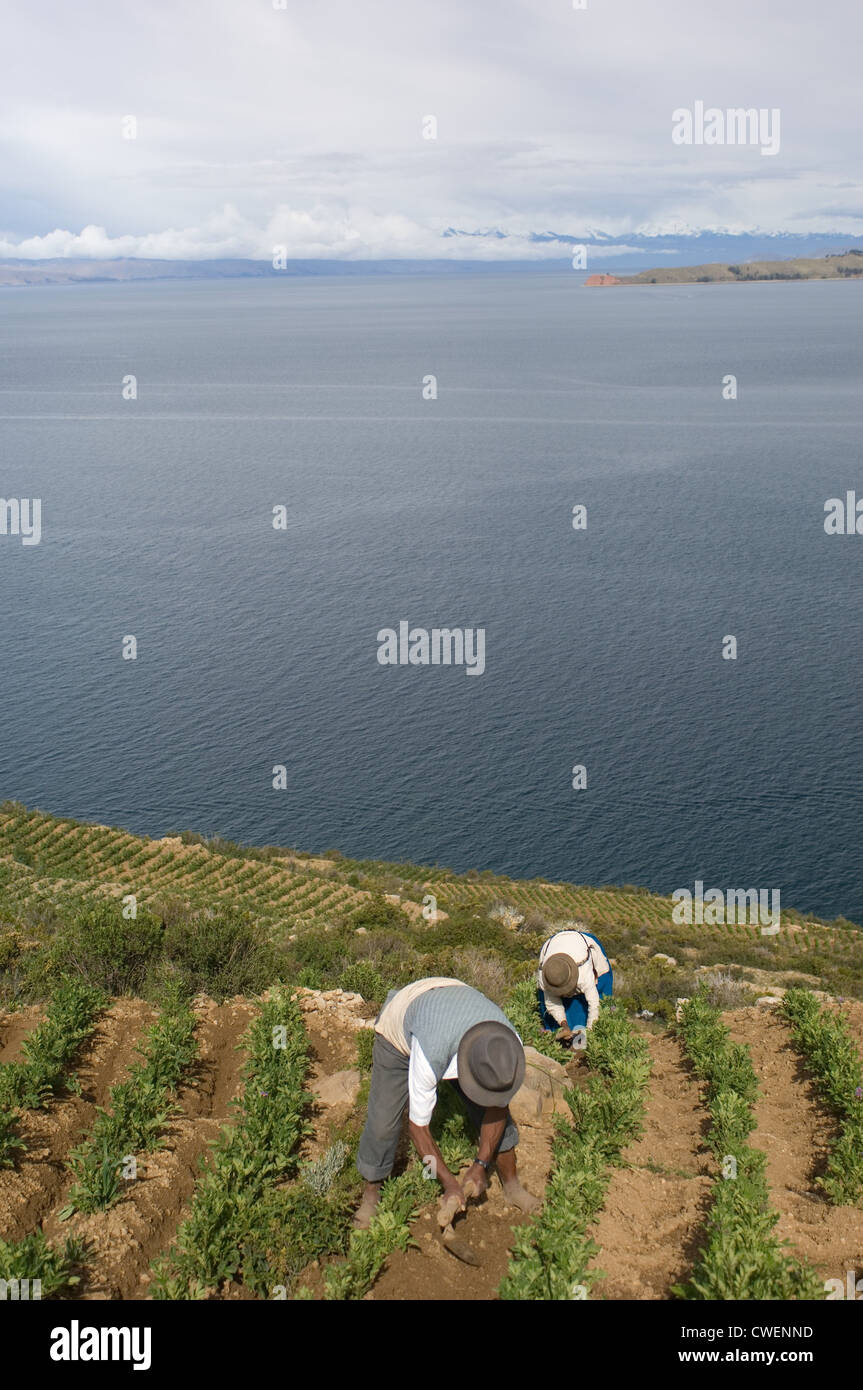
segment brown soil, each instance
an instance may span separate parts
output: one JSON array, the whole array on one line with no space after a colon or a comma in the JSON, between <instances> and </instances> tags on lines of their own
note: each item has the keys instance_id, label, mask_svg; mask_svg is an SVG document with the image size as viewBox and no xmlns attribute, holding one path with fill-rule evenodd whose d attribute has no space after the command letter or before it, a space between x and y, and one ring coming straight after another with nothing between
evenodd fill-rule
<instances>
[{"instance_id":1,"label":"brown soil","mask_svg":"<svg viewBox=\"0 0 863 1390\"><path fill-rule=\"evenodd\" d=\"M139 1178L109 1212L58 1221L69 1188L68 1153L92 1128L96 1108L137 1058L136 1049L155 1012L140 1000L117 1000L101 1018L75 1069L83 1090L23 1116L20 1129L28 1147L16 1169L0 1171L0 1235L15 1240L41 1224L50 1241L76 1233L91 1243L84 1283L75 1296L87 1299L146 1299L152 1259L169 1246L188 1207L207 1146L233 1117L230 1101L239 1093L244 1053L236 1047L256 1012L256 1004L237 997L221 1006L198 999L200 1062L179 1098L181 1113L167 1125L164 1148L139 1160ZM645 1028L653 1062L643 1136L624 1152L625 1166L611 1173L604 1206L589 1232L601 1248L592 1265L604 1272L591 1297L615 1300L668 1298L672 1284L685 1278L696 1258L709 1205L714 1165L703 1144L709 1116L675 1038ZM789 1028L774 1011L749 1007L724 1015L734 1038L749 1045L761 1085L752 1142L767 1152L772 1205L781 1214L777 1231L827 1279L863 1275L863 1210L830 1207L815 1187L836 1128L790 1042ZM414 1224L416 1248L390 1256L368 1298L374 1301L493 1300L507 1267L514 1227L528 1219L506 1204L496 1177L487 1197L457 1222L457 1232L482 1262L477 1268L460 1262L440 1244L433 1201ZM356 1065L356 1032L335 1013L312 1011L303 1014L311 1045L310 1089L323 1077ZM303 1145L302 1158L314 1158L363 1120L357 1104L313 1105L308 1115L313 1129ZM522 1128L518 1170L527 1188L541 1196L550 1170L552 1128L548 1119ZM41 1015L37 1008L0 1016L0 1057L10 1061ZM841 1005L859 1045L863 1046L863 1003L848 1000ZM585 1083L586 1067L574 1059L568 1066L575 1085ZM218 1296L228 1300L248 1297L248 1291L230 1284ZM319 1293L320 1268L310 1269L301 1281Z\"/></svg>"},{"instance_id":2,"label":"brown soil","mask_svg":"<svg viewBox=\"0 0 863 1390\"><path fill-rule=\"evenodd\" d=\"M128 1196L103 1213L77 1214L61 1223L56 1213L63 1208L65 1192L57 1196L55 1207L42 1226L49 1241L73 1234L88 1240L90 1251L79 1296L89 1299L142 1299L148 1297L149 1267L154 1257L170 1243L185 1213L199 1174L199 1159L206 1154L208 1145L217 1138L220 1126L234 1118L230 1103L241 1089L245 1053L236 1047L256 1012L255 1006L238 998L219 1006L210 1001L199 1001L195 1008L201 1020L198 1031L199 1059L188 1085L182 1089L177 1100L183 1111L165 1127L165 1147L139 1157L137 1181L130 1185Z\"/></svg>"},{"instance_id":3,"label":"brown soil","mask_svg":"<svg viewBox=\"0 0 863 1390\"><path fill-rule=\"evenodd\" d=\"M690 1077L676 1041L668 1035L649 1035L653 1066L643 1137L625 1151L626 1168L613 1170L602 1214L589 1232L602 1250L592 1263L606 1274L592 1295L612 1299L668 1298L669 1285L686 1274L692 1262L708 1205L711 1183L702 1137L706 1119L697 1083ZM481 1260L480 1268L463 1264L444 1249L438 1237L434 1206L423 1212L412 1230L419 1249L390 1256L369 1297L373 1299L492 1300L507 1271L513 1228L527 1219L505 1205L499 1184L494 1179L490 1196L457 1224L457 1230ZM550 1171L552 1128L547 1121L540 1129L522 1127L518 1152L520 1171L529 1189L541 1196ZM573 1072L575 1085L586 1081L586 1068Z\"/></svg>"},{"instance_id":4,"label":"brown soil","mask_svg":"<svg viewBox=\"0 0 863 1390\"><path fill-rule=\"evenodd\" d=\"M652 1065L643 1136L623 1151L626 1167L613 1170L602 1211L588 1233L601 1249L590 1265L605 1272L605 1277L593 1286L590 1297L619 1300L667 1299L671 1285L685 1277L694 1262L710 1200L712 1167L702 1141L708 1122L699 1087L686 1065L679 1042L668 1034L649 1036Z\"/></svg>"},{"instance_id":5,"label":"brown soil","mask_svg":"<svg viewBox=\"0 0 863 1390\"><path fill-rule=\"evenodd\" d=\"M34 1228L50 1212L67 1181L65 1164L70 1149L80 1142L93 1124L97 1106L105 1105L110 1090L136 1059L135 1045L155 1016L151 1007L141 1001L121 999L101 1016L74 1069L80 1083L81 1094L50 1102L46 1110L24 1112L18 1130L27 1147L14 1169L0 1171L0 1237L18 1240Z\"/></svg>"},{"instance_id":6,"label":"brown soil","mask_svg":"<svg viewBox=\"0 0 863 1390\"><path fill-rule=\"evenodd\" d=\"M442 1245L436 1215L436 1202L423 1210L411 1231L417 1247L390 1256L367 1298L377 1301L402 1300L487 1300L495 1298L498 1287L507 1270L514 1228L529 1219L506 1202L498 1177L493 1175L485 1198L469 1203L467 1212L455 1222L455 1234L473 1250L480 1262L476 1267L460 1261ZM542 1196L551 1168L552 1123L548 1117L536 1127L521 1126L517 1154L519 1178L533 1195ZM577 1085L576 1064L571 1062L572 1079Z\"/></svg>"},{"instance_id":7,"label":"brown soil","mask_svg":"<svg viewBox=\"0 0 863 1390\"><path fill-rule=\"evenodd\" d=\"M44 1012L39 1006L28 1006L18 1011L0 1015L0 1064L21 1060L20 1044L38 1025L44 1017Z\"/></svg>"},{"instance_id":8,"label":"brown soil","mask_svg":"<svg viewBox=\"0 0 863 1390\"><path fill-rule=\"evenodd\" d=\"M830 1001L831 1007L834 1007L845 1016L850 1033L859 1051L863 1054L863 1001L845 998L841 1004Z\"/></svg>"},{"instance_id":9,"label":"brown soil","mask_svg":"<svg viewBox=\"0 0 863 1390\"><path fill-rule=\"evenodd\" d=\"M780 1213L776 1234L791 1241L797 1253L809 1259L822 1277L845 1279L847 1269L856 1269L858 1278L863 1276L863 1212L855 1207L832 1207L814 1186L814 1179L822 1173L837 1124L817 1098L816 1088L791 1043L790 1031L783 1019L770 1010L748 1008L725 1016L733 1039L749 1045L761 1088L755 1106L757 1125L750 1142L767 1153L767 1174L773 1208ZM863 1006L855 1006L863 1016Z\"/></svg>"},{"instance_id":10,"label":"brown soil","mask_svg":"<svg viewBox=\"0 0 863 1390\"><path fill-rule=\"evenodd\" d=\"M356 1033L341 1026L330 1017L308 1012L303 1016L310 1043L310 1065L308 1088L313 1091L320 1080L339 1071L355 1068L357 1063ZM304 1141L301 1150L302 1160L313 1160L325 1153L339 1134L356 1114L356 1105L349 1102L327 1107L314 1101L306 1115L314 1130Z\"/></svg>"}]
</instances>

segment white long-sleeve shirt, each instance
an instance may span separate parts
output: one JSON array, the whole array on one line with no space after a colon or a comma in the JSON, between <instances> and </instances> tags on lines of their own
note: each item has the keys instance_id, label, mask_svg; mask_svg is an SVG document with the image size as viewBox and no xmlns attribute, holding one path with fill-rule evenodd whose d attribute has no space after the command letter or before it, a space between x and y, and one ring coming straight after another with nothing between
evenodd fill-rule
<instances>
[{"instance_id":1,"label":"white long-sleeve shirt","mask_svg":"<svg viewBox=\"0 0 863 1390\"><path fill-rule=\"evenodd\" d=\"M557 933L547 940L541 949L537 977L539 987L543 990L546 1009L559 1025L566 1025L566 1015L561 996L545 987L542 978L542 966L549 956L557 954L567 954L578 967L578 984L574 993L584 995L588 1011L587 1028L591 1029L599 1013L599 997L596 983L599 976L606 973L610 968L608 960L598 943L583 933L575 930L566 930Z\"/></svg>"},{"instance_id":2,"label":"white long-sleeve shirt","mask_svg":"<svg viewBox=\"0 0 863 1390\"><path fill-rule=\"evenodd\" d=\"M421 1127L429 1126L437 1102L438 1084L434 1072L417 1039L413 1036L411 1043L408 1077L409 1099L409 1118L412 1123ZM446 1080L458 1079L457 1054L450 1061L442 1078Z\"/></svg>"}]
</instances>

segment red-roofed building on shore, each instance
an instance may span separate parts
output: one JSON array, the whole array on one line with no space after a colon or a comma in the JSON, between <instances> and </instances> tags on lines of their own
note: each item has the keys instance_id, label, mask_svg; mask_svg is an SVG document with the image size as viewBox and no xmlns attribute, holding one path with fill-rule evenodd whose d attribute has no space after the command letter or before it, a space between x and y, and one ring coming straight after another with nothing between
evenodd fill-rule
<instances>
[{"instance_id":1,"label":"red-roofed building on shore","mask_svg":"<svg viewBox=\"0 0 863 1390\"><path fill-rule=\"evenodd\" d=\"M608 273L599 273L588 276L584 283L584 287L594 287L616 285L621 283L620 279Z\"/></svg>"}]
</instances>

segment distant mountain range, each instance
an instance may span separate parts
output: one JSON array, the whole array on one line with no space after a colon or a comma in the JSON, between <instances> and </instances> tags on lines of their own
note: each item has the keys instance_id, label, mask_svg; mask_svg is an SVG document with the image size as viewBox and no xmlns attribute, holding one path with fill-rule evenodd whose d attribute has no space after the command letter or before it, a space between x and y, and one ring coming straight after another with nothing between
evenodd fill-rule
<instances>
[{"instance_id":1,"label":"distant mountain range","mask_svg":"<svg viewBox=\"0 0 863 1390\"><path fill-rule=\"evenodd\" d=\"M185 261L128 258L108 259L61 258L40 260L9 257L0 261L0 288L121 281L334 276L474 274L508 274L516 271L555 272L570 268L576 247L585 246L587 262L586 274L600 270L617 275L620 271L647 272L658 277L676 268L714 269L717 264L740 264L781 253L784 258L809 259L846 253L853 238L831 234L754 233L688 232L678 234L610 236L596 230L581 238L552 231L533 233L529 241L547 250L536 259L523 259L524 238L519 238L520 257L509 259L505 256L507 233L497 230L476 233L448 227L442 236L451 251L466 251L440 259L338 260L292 260L285 269L275 270L269 261L245 259L205 259ZM501 249L500 259L479 259L476 255L476 237L493 240ZM660 258L663 263L661 271L651 269ZM549 254L553 247L560 249L560 256Z\"/></svg>"}]
</instances>

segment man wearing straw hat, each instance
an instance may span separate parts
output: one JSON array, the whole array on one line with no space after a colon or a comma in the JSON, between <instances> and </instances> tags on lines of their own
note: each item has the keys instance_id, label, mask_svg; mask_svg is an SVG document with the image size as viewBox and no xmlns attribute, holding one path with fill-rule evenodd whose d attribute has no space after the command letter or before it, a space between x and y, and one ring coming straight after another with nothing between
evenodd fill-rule
<instances>
[{"instance_id":1,"label":"man wearing straw hat","mask_svg":"<svg viewBox=\"0 0 863 1390\"><path fill-rule=\"evenodd\" d=\"M540 1204L520 1183L516 1169L518 1131L507 1106L524 1081L526 1062L522 1042L506 1015L480 992L456 979L430 976L390 993L376 1021L367 1117L357 1154L357 1169L365 1180L363 1199L354 1219L355 1228L367 1228L376 1208L382 1183L393 1170L406 1105L409 1109L409 1133L417 1153L441 1183L450 1216L466 1208L466 1195L480 1196L487 1190L489 1169L495 1164L507 1202L528 1213ZM478 1137L478 1154L461 1185L446 1166L430 1129L439 1083L446 1079L460 1092Z\"/></svg>"},{"instance_id":2,"label":"man wearing straw hat","mask_svg":"<svg viewBox=\"0 0 863 1390\"><path fill-rule=\"evenodd\" d=\"M551 936L541 948L537 978L539 1007L543 1026L549 1031L556 1031L559 1039L566 1047L572 1044L574 1030L592 1028L599 1013L600 997L612 995L613 977L609 963L598 938L574 925Z\"/></svg>"}]
</instances>

